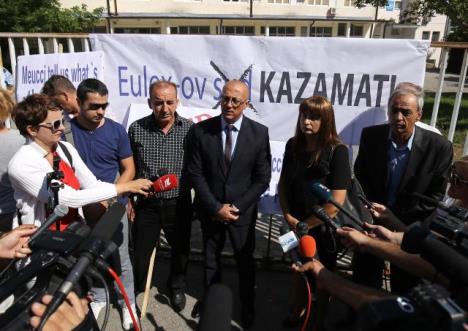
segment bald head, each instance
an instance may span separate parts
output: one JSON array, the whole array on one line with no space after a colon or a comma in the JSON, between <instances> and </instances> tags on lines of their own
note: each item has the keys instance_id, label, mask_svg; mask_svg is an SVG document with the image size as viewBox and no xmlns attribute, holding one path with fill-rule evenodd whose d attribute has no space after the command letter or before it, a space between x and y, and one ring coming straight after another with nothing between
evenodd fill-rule
<instances>
[{"instance_id":1,"label":"bald head","mask_svg":"<svg viewBox=\"0 0 468 331\"><path fill-rule=\"evenodd\" d=\"M232 80L227 82L223 88L223 92L221 100L221 107L222 115L225 121L231 124L235 122L241 117L243 112L247 107L249 103L248 97L249 93L247 85L243 82L239 80Z\"/></svg>"}]
</instances>

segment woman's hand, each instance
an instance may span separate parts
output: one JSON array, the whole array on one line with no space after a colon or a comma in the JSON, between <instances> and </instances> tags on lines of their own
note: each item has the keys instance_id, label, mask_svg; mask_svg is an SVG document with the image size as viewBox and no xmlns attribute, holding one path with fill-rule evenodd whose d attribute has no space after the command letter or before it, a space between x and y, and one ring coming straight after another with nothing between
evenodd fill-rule
<instances>
[{"instance_id":1,"label":"woman's hand","mask_svg":"<svg viewBox=\"0 0 468 331\"><path fill-rule=\"evenodd\" d=\"M383 240L399 245L401 245L402 237L403 233L399 232L394 232L381 225L377 225L366 223L364 223L364 226L370 236L373 237Z\"/></svg>"},{"instance_id":2,"label":"woman's hand","mask_svg":"<svg viewBox=\"0 0 468 331\"><path fill-rule=\"evenodd\" d=\"M353 228L347 227L343 227L336 230L336 234L341 237L341 241L343 245L350 249L360 249L365 246L370 239L369 236Z\"/></svg>"},{"instance_id":3,"label":"woman's hand","mask_svg":"<svg viewBox=\"0 0 468 331\"><path fill-rule=\"evenodd\" d=\"M307 264L302 265L292 264L292 269L297 272L305 272L310 271L314 277L315 278L317 278L320 272L326 268L323 265L320 261L316 259L312 259L312 261L305 263Z\"/></svg>"},{"instance_id":4,"label":"woman's hand","mask_svg":"<svg viewBox=\"0 0 468 331\"><path fill-rule=\"evenodd\" d=\"M148 196L150 188L151 188L153 183L150 180L146 179L138 179L123 183L118 183L116 184L117 192L118 195L124 194L131 193L139 194L144 196Z\"/></svg>"},{"instance_id":5,"label":"woman's hand","mask_svg":"<svg viewBox=\"0 0 468 331\"><path fill-rule=\"evenodd\" d=\"M23 258L32 253L32 252L26 243L29 239L29 237L38 229L33 225L30 224L26 225L22 225L5 234L4 236L0 238L0 258L9 259L19 258Z\"/></svg>"},{"instance_id":6,"label":"woman's hand","mask_svg":"<svg viewBox=\"0 0 468 331\"><path fill-rule=\"evenodd\" d=\"M285 216L285 220L286 220L288 224L290 229L293 231L297 230L296 229L297 224L301 222L300 221L294 217L289 214Z\"/></svg>"},{"instance_id":7,"label":"woman's hand","mask_svg":"<svg viewBox=\"0 0 468 331\"><path fill-rule=\"evenodd\" d=\"M72 331L84 321L88 313L88 301L85 299L79 299L77 295L73 292L70 292L66 299L50 317L43 328L44 331ZM51 295L44 295L41 300L41 303L37 302L32 305L31 308L33 315L30 320L30 324L34 329L38 327L49 303L53 300Z\"/></svg>"}]
</instances>

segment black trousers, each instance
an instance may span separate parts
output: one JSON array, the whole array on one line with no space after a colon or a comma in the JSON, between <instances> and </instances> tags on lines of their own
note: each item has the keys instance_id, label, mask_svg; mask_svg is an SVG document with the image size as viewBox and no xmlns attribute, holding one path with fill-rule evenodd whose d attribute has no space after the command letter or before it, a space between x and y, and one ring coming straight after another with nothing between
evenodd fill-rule
<instances>
[{"instance_id":1,"label":"black trousers","mask_svg":"<svg viewBox=\"0 0 468 331\"><path fill-rule=\"evenodd\" d=\"M134 267L136 292L144 292L150 258L153 249L159 240L161 229L163 230L166 238L171 247L171 269L168 284L169 288L173 291L183 291L185 287L185 277L187 269L190 246L190 238L192 215L193 208L191 203L190 196L171 199L154 199L142 202L135 209L135 217L133 237L134 247Z\"/></svg>"},{"instance_id":2,"label":"black trousers","mask_svg":"<svg viewBox=\"0 0 468 331\"><path fill-rule=\"evenodd\" d=\"M248 225L236 226L231 224L227 225L214 220L202 220L201 224L203 236L205 262L204 266L205 272L204 278L205 284L205 291L212 284L221 282L221 264L220 259L222 250L223 250L226 238L226 233L228 234L233 248L238 270L239 280L240 296L244 309L253 310L255 295L254 290L256 278L255 263L253 255L255 247L255 218Z\"/></svg>"}]
</instances>

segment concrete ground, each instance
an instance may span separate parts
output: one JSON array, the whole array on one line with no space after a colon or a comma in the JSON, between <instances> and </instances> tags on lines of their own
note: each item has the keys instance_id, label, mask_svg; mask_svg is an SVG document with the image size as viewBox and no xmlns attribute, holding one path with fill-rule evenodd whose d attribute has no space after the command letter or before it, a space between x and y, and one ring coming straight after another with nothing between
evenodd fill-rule
<instances>
[{"instance_id":1,"label":"concrete ground","mask_svg":"<svg viewBox=\"0 0 468 331\"><path fill-rule=\"evenodd\" d=\"M429 92L436 92L438 87L439 77L439 71L426 71L425 76L424 87L424 91ZM446 74L444 81L443 92L447 92L456 93L458 89L459 75L450 74ZM468 78L464 85L464 93L468 92Z\"/></svg>"}]
</instances>

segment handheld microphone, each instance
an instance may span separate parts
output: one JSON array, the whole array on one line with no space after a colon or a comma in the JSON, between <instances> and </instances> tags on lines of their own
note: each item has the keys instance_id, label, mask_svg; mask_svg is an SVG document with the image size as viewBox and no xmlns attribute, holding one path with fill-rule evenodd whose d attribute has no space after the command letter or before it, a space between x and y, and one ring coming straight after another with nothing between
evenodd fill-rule
<instances>
[{"instance_id":1,"label":"handheld microphone","mask_svg":"<svg viewBox=\"0 0 468 331\"><path fill-rule=\"evenodd\" d=\"M440 209L444 210L446 212L451 215L456 217L462 221L464 222L468 221L468 210L455 206L450 206L450 207L439 201L430 197L424 195L417 192L414 192L410 194L419 200L420 200L431 205L433 205Z\"/></svg>"},{"instance_id":2,"label":"handheld microphone","mask_svg":"<svg viewBox=\"0 0 468 331\"><path fill-rule=\"evenodd\" d=\"M316 254L316 242L314 238L309 235L305 235L299 239L299 251L304 261L311 261L314 257Z\"/></svg>"},{"instance_id":3,"label":"handheld microphone","mask_svg":"<svg viewBox=\"0 0 468 331\"><path fill-rule=\"evenodd\" d=\"M28 245L32 247L37 240L38 237L52 225L57 221L63 217L68 214L69 209L67 206L58 204L60 205L55 206L53 212L39 228L29 239L27 243L28 243Z\"/></svg>"},{"instance_id":4,"label":"handheld microphone","mask_svg":"<svg viewBox=\"0 0 468 331\"><path fill-rule=\"evenodd\" d=\"M331 203L353 221L358 230L362 230L364 227L364 223L334 200L331 191L324 185L314 181L311 188L311 192L319 199L320 203Z\"/></svg>"},{"instance_id":5,"label":"handheld microphone","mask_svg":"<svg viewBox=\"0 0 468 331\"><path fill-rule=\"evenodd\" d=\"M179 184L177 176L174 174L168 174L162 176L154 181L152 186L155 193L158 193L168 191L177 188Z\"/></svg>"},{"instance_id":6,"label":"handheld microphone","mask_svg":"<svg viewBox=\"0 0 468 331\"><path fill-rule=\"evenodd\" d=\"M335 231L340 227L326 212L323 208L317 205L312 208L312 214L327 225L328 226L329 226Z\"/></svg>"},{"instance_id":7,"label":"handheld microphone","mask_svg":"<svg viewBox=\"0 0 468 331\"><path fill-rule=\"evenodd\" d=\"M62 283L55 293L51 302L48 306L38 329L42 329L48 319L51 315L63 302L68 294L79 281L88 268L101 253L106 250L107 245L105 241L110 241L114 233L120 224L120 220L126 211L126 207L118 203L116 203L109 208L109 209L97 223L84 246L84 251L66 278Z\"/></svg>"},{"instance_id":8,"label":"handheld microphone","mask_svg":"<svg viewBox=\"0 0 468 331\"><path fill-rule=\"evenodd\" d=\"M299 222L296 227L296 233L299 238L300 238L307 234L309 230L309 226L308 226L307 222L301 221L303 222Z\"/></svg>"}]
</instances>

